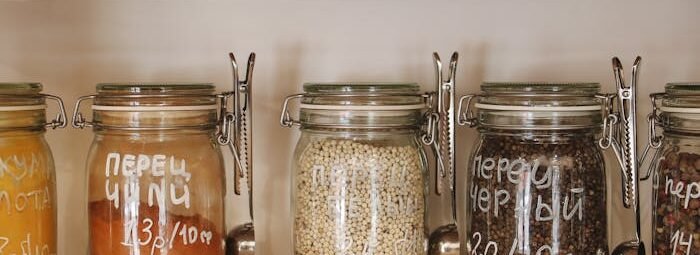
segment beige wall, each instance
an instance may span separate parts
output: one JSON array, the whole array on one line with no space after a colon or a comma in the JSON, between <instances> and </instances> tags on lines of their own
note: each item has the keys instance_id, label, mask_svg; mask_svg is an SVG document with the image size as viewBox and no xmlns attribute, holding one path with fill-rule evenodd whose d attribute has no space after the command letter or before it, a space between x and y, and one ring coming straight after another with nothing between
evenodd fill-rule
<instances>
[{"instance_id":1,"label":"beige wall","mask_svg":"<svg viewBox=\"0 0 700 255\"><path fill-rule=\"evenodd\" d=\"M71 105L78 96L93 93L95 83L119 81L212 81L225 90L230 84L226 53L232 49L243 55L253 50L259 54L255 76L256 98L255 160L257 193L255 204L260 254L289 254L289 172L287 166L297 131L280 128L277 122L279 107L284 96L299 91L303 81L416 81L431 89L433 78L431 51L440 51L445 56L453 50L461 52L458 77L460 94L477 91L481 80L508 81L600 81L608 92L613 88L610 59L614 55L621 56L628 67L637 53L645 58L640 89L641 95L660 90L667 81L700 80L700 34L698 1L561 1L541 0L519 1L408 1L272 0L250 1L226 0L56 0L0 1L0 81L43 81L47 92L60 95ZM59 185L60 254L84 254L86 244L84 202L85 194L84 162L91 136L91 131L67 129L48 132L56 159ZM475 131L462 128L459 135L460 163L466 160ZM650 106L643 95L639 117L647 114ZM644 190L644 208L649 209L649 188ZM644 226L648 226L650 216L646 213ZM613 187L619 183L616 178L610 182ZM617 234L614 243L624 238Z\"/></svg>"}]
</instances>

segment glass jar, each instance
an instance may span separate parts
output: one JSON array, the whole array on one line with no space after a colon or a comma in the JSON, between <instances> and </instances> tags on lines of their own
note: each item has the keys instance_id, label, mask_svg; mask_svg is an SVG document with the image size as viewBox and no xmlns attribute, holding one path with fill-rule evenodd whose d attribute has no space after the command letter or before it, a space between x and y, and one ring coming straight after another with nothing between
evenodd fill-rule
<instances>
[{"instance_id":1,"label":"glass jar","mask_svg":"<svg viewBox=\"0 0 700 255\"><path fill-rule=\"evenodd\" d=\"M668 84L665 89L666 94L652 94L654 110L650 116L650 145L658 149L654 157L650 168L653 172L653 229L652 248L653 254L700 254L700 83L692 84ZM654 127L658 124L663 130L663 136L656 136ZM657 108L656 104L657 100L661 100L661 106Z\"/></svg>"},{"instance_id":2,"label":"glass jar","mask_svg":"<svg viewBox=\"0 0 700 255\"><path fill-rule=\"evenodd\" d=\"M426 254L425 200L427 192L426 159L421 143L421 126L425 118L424 113L427 108L426 97L418 93L419 87L415 84L305 84L304 89L305 93L289 97L285 102L281 122L284 127L300 126L302 132L294 153L292 195L294 222L294 255L338 254L388 254L401 255ZM287 110L287 103L294 98L301 98L299 121L292 120Z\"/></svg>"},{"instance_id":3,"label":"glass jar","mask_svg":"<svg viewBox=\"0 0 700 255\"><path fill-rule=\"evenodd\" d=\"M173 85L169 84L103 84L97 86L97 95L84 97L78 101L74 115L74 127L92 127L95 135L87 160L89 190L88 197L90 255L149 254L188 255L195 254L224 255L224 205L225 181L222 155L217 135L219 104L219 96L214 94L215 86L208 84ZM87 123L79 112L80 100L93 99L93 121Z\"/></svg>"},{"instance_id":4,"label":"glass jar","mask_svg":"<svg viewBox=\"0 0 700 255\"><path fill-rule=\"evenodd\" d=\"M36 83L0 83L0 143L0 254L57 254L55 174L53 157L44 135L47 127L54 128L65 127L65 112L61 99L50 95L40 94L43 85ZM57 118L50 123L46 123L46 99L56 100L60 107L60 112Z\"/></svg>"},{"instance_id":5,"label":"glass jar","mask_svg":"<svg viewBox=\"0 0 700 255\"><path fill-rule=\"evenodd\" d=\"M560 84L518 83L486 83L481 86L482 94L463 97L460 106L466 100L468 106L475 97L476 116L467 109L464 114L460 108L460 124L478 127L479 139L467 165L467 193L466 232L462 239L463 254L608 254L605 163L602 150L598 145L603 121L603 104L598 97L599 85L594 83Z\"/></svg>"}]
</instances>

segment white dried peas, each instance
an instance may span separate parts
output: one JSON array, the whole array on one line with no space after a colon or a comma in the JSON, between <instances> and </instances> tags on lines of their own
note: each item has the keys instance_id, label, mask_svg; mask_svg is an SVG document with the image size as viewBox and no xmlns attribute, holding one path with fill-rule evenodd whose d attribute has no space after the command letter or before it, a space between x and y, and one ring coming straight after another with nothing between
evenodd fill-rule
<instances>
[{"instance_id":1,"label":"white dried peas","mask_svg":"<svg viewBox=\"0 0 700 255\"><path fill-rule=\"evenodd\" d=\"M368 254L404 255L425 254L424 209L424 176L422 158L418 146L386 146L343 140L324 139L317 141L312 141L301 153L298 159L295 180L296 197L295 206L295 255Z\"/></svg>"}]
</instances>

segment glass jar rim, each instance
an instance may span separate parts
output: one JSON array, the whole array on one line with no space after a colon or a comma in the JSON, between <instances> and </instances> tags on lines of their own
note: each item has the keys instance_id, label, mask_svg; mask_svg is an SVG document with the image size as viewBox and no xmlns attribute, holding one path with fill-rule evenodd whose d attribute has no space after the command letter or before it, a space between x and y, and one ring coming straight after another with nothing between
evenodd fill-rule
<instances>
[{"instance_id":1,"label":"glass jar rim","mask_svg":"<svg viewBox=\"0 0 700 255\"><path fill-rule=\"evenodd\" d=\"M384 95L399 94L418 94L420 89L419 85L416 83L401 82L403 83L375 82L331 82L329 83L305 83L303 86L304 92L311 94L380 94Z\"/></svg>"},{"instance_id":2,"label":"glass jar rim","mask_svg":"<svg viewBox=\"0 0 700 255\"><path fill-rule=\"evenodd\" d=\"M536 94L545 93L549 93L565 95L579 95L583 96L588 95L596 95L600 89L600 84L593 82L484 82L481 86L482 91L487 94L508 94L531 93Z\"/></svg>"},{"instance_id":3,"label":"glass jar rim","mask_svg":"<svg viewBox=\"0 0 700 255\"><path fill-rule=\"evenodd\" d=\"M341 82L333 83L304 83L304 92L301 96L300 113L300 122L303 127L357 128L361 129L370 128L416 128L422 121L422 112L428 108L424 95L420 93L420 86L416 83Z\"/></svg>"},{"instance_id":4,"label":"glass jar rim","mask_svg":"<svg viewBox=\"0 0 700 255\"><path fill-rule=\"evenodd\" d=\"M46 95L41 94L43 87L41 83L35 82L0 82L0 129L5 130L43 130L46 125L45 117L46 109Z\"/></svg>"},{"instance_id":5,"label":"glass jar rim","mask_svg":"<svg viewBox=\"0 0 700 255\"><path fill-rule=\"evenodd\" d=\"M96 86L97 95L173 95L171 94L179 95L183 94L192 95L210 95L214 93L216 87L211 83L101 83Z\"/></svg>"},{"instance_id":6,"label":"glass jar rim","mask_svg":"<svg viewBox=\"0 0 700 255\"><path fill-rule=\"evenodd\" d=\"M215 86L210 83L103 83L96 86L97 94L94 99L94 103L93 108L97 107L101 109L105 107L111 110L128 111L133 111L144 110L144 107L152 107L146 110L152 111L169 110L197 110L189 108L196 106L201 106L207 108L215 108L218 101L215 92ZM162 109L166 107L169 109Z\"/></svg>"},{"instance_id":7,"label":"glass jar rim","mask_svg":"<svg viewBox=\"0 0 700 255\"><path fill-rule=\"evenodd\" d=\"M30 96L34 95L38 95L43 89L42 84L37 82L0 82L0 94L9 95L18 95L16 96L26 95Z\"/></svg>"},{"instance_id":8,"label":"glass jar rim","mask_svg":"<svg viewBox=\"0 0 700 255\"><path fill-rule=\"evenodd\" d=\"M2 111L11 111L15 110L19 111L26 110L41 110L45 109L45 95L41 94L43 87L41 83L33 82L2 82L0 85L0 107L10 107L6 109ZM23 108L23 106L30 107L28 108Z\"/></svg>"},{"instance_id":9,"label":"glass jar rim","mask_svg":"<svg viewBox=\"0 0 700 255\"><path fill-rule=\"evenodd\" d=\"M672 83L666 83L665 89L667 94L673 96L700 96L700 82L674 82Z\"/></svg>"},{"instance_id":10,"label":"glass jar rim","mask_svg":"<svg viewBox=\"0 0 700 255\"><path fill-rule=\"evenodd\" d=\"M675 131L696 133L700 131L698 125L700 122L700 82L675 82L673 83L667 83L665 87L665 94L662 94L661 101L659 108L660 125L667 131Z\"/></svg>"},{"instance_id":11,"label":"glass jar rim","mask_svg":"<svg viewBox=\"0 0 700 255\"><path fill-rule=\"evenodd\" d=\"M665 87L665 93L662 98L662 104L661 108L662 112L674 112L678 109L695 108L700 108L700 82L684 82L682 83L668 83Z\"/></svg>"},{"instance_id":12,"label":"glass jar rim","mask_svg":"<svg viewBox=\"0 0 700 255\"><path fill-rule=\"evenodd\" d=\"M600 84L590 82L569 82L565 83L549 82L486 82L481 85L482 94L478 96L474 107L477 111L476 120L480 127L503 129L539 129L543 130L568 129L597 128L602 124L602 115L603 105L602 101L598 96L600 92Z\"/></svg>"}]
</instances>

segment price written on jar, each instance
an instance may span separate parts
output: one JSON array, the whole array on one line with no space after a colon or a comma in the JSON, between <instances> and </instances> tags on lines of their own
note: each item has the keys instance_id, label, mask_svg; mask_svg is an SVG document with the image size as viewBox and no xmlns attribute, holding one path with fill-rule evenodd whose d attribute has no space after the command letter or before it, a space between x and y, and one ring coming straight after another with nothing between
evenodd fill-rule
<instances>
[{"instance_id":1,"label":"price written on jar","mask_svg":"<svg viewBox=\"0 0 700 255\"><path fill-rule=\"evenodd\" d=\"M694 235L685 233L678 230L672 235L671 240L672 254L683 254L679 252L685 251L685 254L688 255L692 254L690 249L693 248Z\"/></svg>"},{"instance_id":2,"label":"price written on jar","mask_svg":"<svg viewBox=\"0 0 700 255\"><path fill-rule=\"evenodd\" d=\"M492 241L482 240L482 233L477 232L472 235L469 245L471 251L471 255L498 255L498 244ZM548 245L543 245L536 250L535 255L556 254L560 253ZM509 251L508 255L520 254L520 252L516 253L516 251L520 251L519 246L522 242L517 238L515 238L511 247ZM561 254L564 255L572 255L571 253ZM525 253L529 255L529 252ZM480 246L484 245L483 248Z\"/></svg>"},{"instance_id":3,"label":"price written on jar","mask_svg":"<svg viewBox=\"0 0 700 255\"><path fill-rule=\"evenodd\" d=\"M125 204L139 201L141 197L141 183L138 179L145 175L150 175L150 180L160 180L148 183L147 192L148 206L158 205L160 209L166 207L166 200L172 205L190 208L190 190L188 184L193 176L187 171L185 159L176 160L175 156L169 156L158 154L154 155L109 153L106 160L105 171L106 180L105 183L105 190L107 199L112 202L115 208L119 209L121 198ZM110 177L119 177L125 179L113 183ZM119 185L120 181L123 185Z\"/></svg>"},{"instance_id":4,"label":"price written on jar","mask_svg":"<svg viewBox=\"0 0 700 255\"><path fill-rule=\"evenodd\" d=\"M213 232L206 230L202 230L195 226L189 226L179 221L175 223L173 229L169 231L161 231L164 233L170 233L166 235L164 234L154 233L154 221L149 218L145 218L140 223L145 226L139 231L139 222L135 220L125 222L125 236L122 245L129 247L151 247L151 255L156 254L156 251L160 251L160 254L167 254L164 250L168 250L172 249L176 242L182 242L182 246L194 245L198 243L208 245L212 245ZM161 224L160 229L165 228Z\"/></svg>"},{"instance_id":5,"label":"price written on jar","mask_svg":"<svg viewBox=\"0 0 700 255\"><path fill-rule=\"evenodd\" d=\"M48 244L35 243L32 239L31 234L26 234L26 238L20 241L19 242L19 248L22 250L19 252L8 251L7 249L12 245L11 240L7 237L0 236L0 255L55 255L55 253L52 253Z\"/></svg>"}]
</instances>

